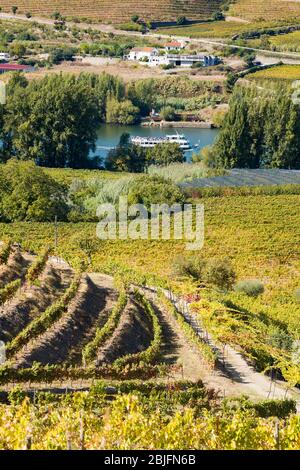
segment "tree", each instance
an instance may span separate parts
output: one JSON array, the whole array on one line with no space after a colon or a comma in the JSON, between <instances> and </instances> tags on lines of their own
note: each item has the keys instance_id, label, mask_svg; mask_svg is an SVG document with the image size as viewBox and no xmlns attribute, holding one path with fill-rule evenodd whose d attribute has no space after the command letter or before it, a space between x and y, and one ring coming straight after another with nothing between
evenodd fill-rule
<instances>
[{"instance_id":1,"label":"tree","mask_svg":"<svg viewBox=\"0 0 300 470\"><path fill-rule=\"evenodd\" d=\"M26 48L24 44L20 42L15 42L9 46L9 50L10 54L17 57L18 58L23 58L26 53Z\"/></svg>"},{"instance_id":2,"label":"tree","mask_svg":"<svg viewBox=\"0 0 300 470\"><path fill-rule=\"evenodd\" d=\"M160 116L161 116L163 120L168 121L174 121L176 117L175 109L170 106L165 106L167 107L162 108L160 112Z\"/></svg>"},{"instance_id":3,"label":"tree","mask_svg":"<svg viewBox=\"0 0 300 470\"><path fill-rule=\"evenodd\" d=\"M155 80L151 79L147 79L145 80L139 80L134 82L129 85L127 94L132 103L139 108L142 116L148 115L151 110L156 107L158 94L157 92Z\"/></svg>"},{"instance_id":4,"label":"tree","mask_svg":"<svg viewBox=\"0 0 300 470\"><path fill-rule=\"evenodd\" d=\"M59 64L63 61L72 61L75 53L76 51L77 50L71 47L65 47L63 48L58 48L51 52L49 59L53 64Z\"/></svg>"},{"instance_id":5,"label":"tree","mask_svg":"<svg viewBox=\"0 0 300 470\"><path fill-rule=\"evenodd\" d=\"M111 97L107 100L106 109L106 122L108 123L126 125L131 125L137 123L140 117L138 108L132 104L133 103L129 100L118 101L115 97Z\"/></svg>"},{"instance_id":6,"label":"tree","mask_svg":"<svg viewBox=\"0 0 300 470\"><path fill-rule=\"evenodd\" d=\"M128 204L143 204L149 211L152 204L166 204L170 206L174 204L183 204L185 199L183 193L179 187L174 183L172 181L156 175L151 177L144 175L134 179L128 194Z\"/></svg>"},{"instance_id":7,"label":"tree","mask_svg":"<svg viewBox=\"0 0 300 470\"><path fill-rule=\"evenodd\" d=\"M60 12L56 11L57 12L53 12L51 16L54 20L58 21L58 20L62 19L62 16Z\"/></svg>"},{"instance_id":8,"label":"tree","mask_svg":"<svg viewBox=\"0 0 300 470\"><path fill-rule=\"evenodd\" d=\"M160 166L164 166L168 165L172 163L184 163L185 159L183 151L178 144L174 143L164 143L156 145L154 148L149 149L147 153L147 158L150 166L152 164Z\"/></svg>"},{"instance_id":9,"label":"tree","mask_svg":"<svg viewBox=\"0 0 300 470\"><path fill-rule=\"evenodd\" d=\"M86 87L85 83L78 78L68 75L48 76L41 80L30 82L26 88L16 86L6 105L4 130L11 140L11 150L13 155L22 160L33 160L42 166L84 168L87 163L90 150L94 150L97 137L97 130L100 122L96 96L92 89Z\"/></svg>"},{"instance_id":10,"label":"tree","mask_svg":"<svg viewBox=\"0 0 300 470\"><path fill-rule=\"evenodd\" d=\"M119 101L123 100L125 97L125 85L123 80L118 77L103 73L99 75L92 74L86 73L80 74L80 81L83 82L86 87L90 88L94 91L97 100L97 104L99 111L100 120L104 122L106 121L106 113L107 103L110 98L113 97Z\"/></svg>"},{"instance_id":11,"label":"tree","mask_svg":"<svg viewBox=\"0 0 300 470\"><path fill-rule=\"evenodd\" d=\"M12 6L11 9L13 14L15 15L16 14L18 10L18 6Z\"/></svg>"},{"instance_id":12,"label":"tree","mask_svg":"<svg viewBox=\"0 0 300 470\"><path fill-rule=\"evenodd\" d=\"M213 148L216 155L219 166L224 166L228 168L238 167L243 168L257 168L262 167L300 169L300 107L292 101L290 88L285 85L273 85L265 88L254 85L250 86L237 85L230 101L229 111L226 116L223 127Z\"/></svg>"},{"instance_id":13,"label":"tree","mask_svg":"<svg viewBox=\"0 0 300 470\"><path fill-rule=\"evenodd\" d=\"M106 169L110 171L122 171L135 173L144 172L146 164L146 152L142 147L131 144L130 137L129 133L124 133L121 137L118 146L114 149L110 151L106 159L105 164Z\"/></svg>"},{"instance_id":14,"label":"tree","mask_svg":"<svg viewBox=\"0 0 300 470\"><path fill-rule=\"evenodd\" d=\"M139 16L137 14L133 14L131 18L132 22L137 23L139 19Z\"/></svg>"},{"instance_id":15,"label":"tree","mask_svg":"<svg viewBox=\"0 0 300 470\"><path fill-rule=\"evenodd\" d=\"M56 215L61 220L65 220L68 208L66 201L67 197L66 188L44 173L42 169L37 167L33 162L21 162L14 159L8 162L2 169L0 180L0 219L11 222L20 221L35 221L39 222L52 221Z\"/></svg>"},{"instance_id":16,"label":"tree","mask_svg":"<svg viewBox=\"0 0 300 470\"><path fill-rule=\"evenodd\" d=\"M225 20L225 16L224 15L221 11L218 11L214 13L212 17L213 20L216 21L221 21Z\"/></svg>"}]
</instances>

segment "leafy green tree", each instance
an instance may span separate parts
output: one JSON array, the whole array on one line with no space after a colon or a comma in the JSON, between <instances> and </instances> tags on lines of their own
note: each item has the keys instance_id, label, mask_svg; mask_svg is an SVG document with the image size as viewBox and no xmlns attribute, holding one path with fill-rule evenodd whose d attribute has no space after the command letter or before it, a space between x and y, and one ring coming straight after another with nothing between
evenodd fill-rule
<instances>
[{"instance_id":1,"label":"leafy green tree","mask_svg":"<svg viewBox=\"0 0 300 470\"><path fill-rule=\"evenodd\" d=\"M132 102L136 106L139 108L142 116L146 116L152 109L156 107L157 103L157 91L155 81L154 79L149 79L145 80L139 80L129 85L127 93L128 97Z\"/></svg>"},{"instance_id":2,"label":"leafy green tree","mask_svg":"<svg viewBox=\"0 0 300 470\"><path fill-rule=\"evenodd\" d=\"M63 61L72 61L75 53L76 53L76 49L71 47L64 47L62 48L58 48L51 52L49 59L53 64L59 64Z\"/></svg>"},{"instance_id":3,"label":"leafy green tree","mask_svg":"<svg viewBox=\"0 0 300 470\"><path fill-rule=\"evenodd\" d=\"M178 144L174 143L162 143L164 144L159 144L152 148L148 149L147 156L149 164L150 165L152 164L160 166L164 166L168 165L172 163L181 163L185 161L183 150L180 148Z\"/></svg>"},{"instance_id":4,"label":"leafy green tree","mask_svg":"<svg viewBox=\"0 0 300 470\"><path fill-rule=\"evenodd\" d=\"M79 76L79 81L84 83L86 87L92 88L96 96L99 112L99 116L101 121L105 122L106 118L106 113L107 103L110 98L113 97L120 101L125 98L125 86L124 81L117 77L104 73L99 75L84 73Z\"/></svg>"},{"instance_id":5,"label":"leafy green tree","mask_svg":"<svg viewBox=\"0 0 300 470\"><path fill-rule=\"evenodd\" d=\"M20 221L33 221L42 222L54 220L55 215L61 220L65 220L67 214L68 208L66 200L67 198L66 188L44 173L42 169L37 167L33 162L22 162L12 159L2 168L0 179L0 219L11 222Z\"/></svg>"},{"instance_id":6,"label":"leafy green tree","mask_svg":"<svg viewBox=\"0 0 300 470\"><path fill-rule=\"evenodd\" d=\"M221 11L218 11L214 13L212 17L213 20L216 21L221 21L225 20L225 16L224 15Z\"/></svg>"},{"instance_id":7,"label":"leafy green tree","mask_svg":"<svg viewBox=\"0 0 300 470\"><path fill-rule=\"evenodd\" d=\"M14 42L14 43L10 45L9 50L10 54L17 57L18 58L23 58L26 53L26 48L24 44L20 42Z\"/></svg>"},{"instance_id":8,"label":"leafy green tree","mask_svg":"<svg viewBox=\"0 0 300 470\"><path fill-rule=\"evenodd\" d=\"M257 168L262 167L296 169L300 168L300 109L298 105L292 102L290 88L286 85L271 85L266 88L262 87L237 85L230 101L230 108L225 118L224 125L219 135L214 148L219 165L231 168L235 167L246 168Z\"/></svg>"},{"instance_id":9,"label":"leafy green tree","mask_svg":"<svg viewBox=\"0 0 300 470\"><path fill-rule=\"evenodd\" d=\"M167 107L162 108L160 112L160 116L161 116L163 120L168 121L174 121L176 117L176 113L173 107L169 106L165 106Z\"/></svg>"},{"instance_id":10,"label":"leafy green tree","mask_svg":"<svg viewBox=\"0 0 300 470\"><path fill-rule=\"evenodd\" d=\"M13 155L22 160L31 159L43 166L54 167L62 167L83 168L87 163L90 150L94 149L100 120L96 97L92 89L87 88L84 82L71 75L46 76L43 80L30 82L26 87L16 86L13 93L9 97L5 110L4 134L9 136L9 144Z\"/></svg>"},{"instance_id":11,"label":"leafy green tree","mask_svg":"<svg viewBox=\"0 0 300 470\"><path fill-rule=\"evenodd\" d=\"M130 100L118 101L116 97L112 97L108 99L106 106L106 122L108 123L126 125L131 125L137 123L140 117L139 114L139 108L133 105Z\"/></svg>"},{"instance_id":12,"label":"leafy green tree","mask_svg":"<svg viewBox=\"0 0 300 470\"><path fill-rule=\"evenodd\" d=\"M129 204L143 204L150 210L152 204L167 204L171 206L176 203L183 204L185 199L183 193L179 187L174 183L172 181L156 175L151 177L144 175L134 179L128 194L128 200Z\"/></svg>"},{"instance_id":13,"label":"leafy green tree","mask_svg":"<svg viewBox=\"0 0 300 470\"><path fill-rule=\"evenodd\" d=\"M106 169L112 171L122 171L135 173L144 172L146 165L146 152L142 147L138 146L132 144L130 140L130 134L124 133L121 137L118 146L114 149L110 151L106 159L105 164Z\"/></svg>"}]
</instances>

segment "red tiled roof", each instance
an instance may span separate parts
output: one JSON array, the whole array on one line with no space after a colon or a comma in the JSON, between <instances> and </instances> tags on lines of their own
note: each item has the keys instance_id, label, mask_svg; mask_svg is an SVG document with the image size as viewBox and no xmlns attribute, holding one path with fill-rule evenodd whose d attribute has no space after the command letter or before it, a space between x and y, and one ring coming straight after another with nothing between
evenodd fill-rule
<instances>
[{"instance_id":1,"label":"red tiled roof","mask_svg":"<svg viewBox=\"0 0 300 470\"><path fill-rule=\"evenodd\" d=\"M0 64L0 70L15 71L19 71L31 69L32 67L27 65L11 64Z\"/></svg>"},{"instance_id":2,"label":"red tiled roof","mask_svg":"<svg viewBox=\"0 0 300 470\"><path fill-rule=\"evenodd\" d=\"M154 48L148 47L144 47L140 48L133 48L132 51L137 52L151 52L155 49Z\"/></svg>"},{"instance_id":3,"label":"red tiled roof","mask_svg":"<svg viewBox=\"0 0 300 470\"><path fill-rule=\"evenodd\" d=\"M168 43L167 42L166 47L182 47L182 44L181 43L176 41L173 41Z\"/></svg>"}]
</instances>

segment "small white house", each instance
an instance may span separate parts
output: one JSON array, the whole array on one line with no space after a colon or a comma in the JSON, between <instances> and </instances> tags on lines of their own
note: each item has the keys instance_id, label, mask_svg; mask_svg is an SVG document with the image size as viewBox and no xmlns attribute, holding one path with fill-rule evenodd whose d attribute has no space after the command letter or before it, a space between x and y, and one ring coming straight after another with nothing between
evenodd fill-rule
<instances>
[{"instance_id":1,"label":"small white house","mask_svg":"<svg viewBox=\"0 0 300 470\"><path fill-rule=\"evenodd\" d=\"M165 46L165 50L168 52L175 51L180 51L185 48L184 44L178 41L170 41L172 42L168 42Z\"/></svg>"},{"instance_id":2,"label":"small white house","mask_svg":"<svg viewBox=\"0 0 300 470\"><path fill-rule=\"evenodd\" d=\"M0 61L3 61L8 62L10 59L10 54L8 53L0 52Z\"/></svg>"},{"instance_id":3,"label":"small white house","mask_svg":"<svg viewBox=\"0 0 300 470\"><path fill-rule=\"evenodd\" d=\"M134 48L132 49L127 57L128 60L135 61L146 61L150 62L151 59L158 56L158 52L157 49L149 47L144 47L142 48Z\"/></svg>"}]
</instances>

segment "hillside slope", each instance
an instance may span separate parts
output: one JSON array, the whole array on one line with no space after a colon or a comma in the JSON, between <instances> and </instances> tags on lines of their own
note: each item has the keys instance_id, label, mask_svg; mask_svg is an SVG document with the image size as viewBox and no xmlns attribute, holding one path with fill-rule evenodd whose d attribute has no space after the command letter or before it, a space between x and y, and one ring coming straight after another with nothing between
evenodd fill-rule
<instances>
[{"instance_id":1,"label":"hillside slope","mask_svg":"<svg viewBox=\"0 0 300 470\"><path fill-rule=\"evenodd\" d=\"M91 18L99 21L116 23L129 20L133 14L137 14L145 20L162 21L175 21L179 16L184 15L190 20L196 20L209 19L213 12L219 10L224 0L129 0L125 1L121 0L40 0L1 0L1 7L4 12L11 11L11 6L18 6L18 13L23 13L30 12L34 15L50 15L57 10L64 15L72 17L80 17Z\"/></svg>"},{"instance_id":2,"label":"hillside slope","mask_svg":"<svg viewBox=\"0 0 300 470\"><path fill-rule=\"evenodd\" d=\"M300 2L296 0L235 0L231 6L228 14L252 21L269 21L287 19L296 19L300 21Z\"/></svg>"}]
</instances>

